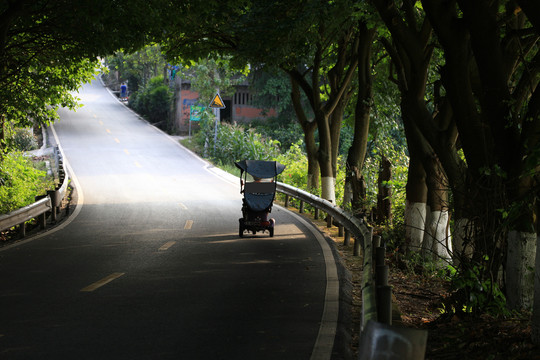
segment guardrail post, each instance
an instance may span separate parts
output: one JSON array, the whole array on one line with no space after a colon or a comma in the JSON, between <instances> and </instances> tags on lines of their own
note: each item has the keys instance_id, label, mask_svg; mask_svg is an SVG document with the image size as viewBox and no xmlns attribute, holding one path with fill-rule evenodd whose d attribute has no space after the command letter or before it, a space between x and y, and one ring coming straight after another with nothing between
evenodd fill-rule
<instances>
[{"instance_id":1,"label":"guardrail post","mask_svg":"<svg viewBox=\"0 0 540 360\"><path fill-rule=\"evenodd\" d=\"M339 224L338 225L338 235L339 237L343 237L344 235L344 229L343 225Z\"/></svg>"},{"instance_id":2,"label":"guardrail post","mask_svg":"<svg viewBox=\"0 0 540 360\"><path fill-rule=\"evenodd\" d=\"M370 320L377 321L377 305L375 297L373 272L372 237L372 228L370 228L369 234L365 240L364 257L363 262L362 285L363 285L362 292L362 320L361 329L362 331ZM360 239L355 239L355 244L360 243Z\"/></svg>"},{"instance_id":3,"label":"guardrail post","mask_svg":"<svg viewBox=\"0 0 540 360\"><path fill-rule=\"evenodd\" d=\"M39 215L38 218L39 225L42 230L46 228L46 217L44 212L43 214Z\"/></svg>"},{"instance_id":4,"label":"guardrail post","mask_svg":"<svg viewBox=\"0 0 540 360\"><path fill-rule=\"evenodd\" d=\"M48 190L47 193L51 199L51 219L54 223L56 221L57 217L57 200L56 191L54 190Z\"/></svg>"},{"instance_id":5,"label":"guardrail post","mask_svg":"<svg viewBox=\"0 0 540 360\"><path fill-rule=\"evenodd\" d=\"M38 223L40 227L42 230L46 228L46 214L45 212L37 216ZM35 196L35 202L44 198L48 196L46 195L42 195L38 196Z\"/></svg>"},{"instance_id":6,"label":"guardrail post","mask_svg":"<svg viewBox=\"0 0 540 360\"><path fill-rule=\"evenodd\" d=\"M304 201L300 200L299 213L303 213L304 211Z\"/></svg>"},{"instance_id":7,"label":"guardrail post","mask_svg":"<svg viewBox=\"0 0 540 360\"><path fill-rule=\"evenodd\" d=\"M378 321L390 325L392 324L392 293L391 286L388 285L389 266L385 264L385 247L381 243L381 237L376 235L373 239L373 245L375 248L375 279L376 287L377 313Z\"/></svg>"},{"instance_id":8,"label":"guardrail post","mask_svg":"<svg viewBox=\"0 0 540 360\"><path fill-rule=\"evenodd\" d=\"M319 209L315 207L314 215L314 219L317 220L319 219Z\"/></svg>"},{"instance_id":9,"label":"guardrail post","mask_svg":"<svg viewBox=\"0 0 540 360\"><path fill-rule=\"evenodd\" d=\"M353 250L353 256L358 256L360 255L361 241L357 236L354 237ZM367 245L367 240L368 242L369 240L371 245L371 236L370 239L364 239L364 242L365 240ZM366 252L365 248L364 251L364 257L366 253ZM363 222L363 220L359 220L362 222Z\"/></svg>"},{"instance_id":10,"label":"guardrail post","mask_svg":"<svg viewBox=\"0 0 540 360\"><path fill-rule=\"evenodd\" d=\"M26 229L25 222L24 222L20 224L19 225L19 234L21 238L24 238L26 235Z\"/></svg>"},{"instance_id":11,"label":"guardrail post","mask_svg":"<svg viewBox=\"0 0 540 360\"><path fill-rule=\"evenodd\" d=\"M350 234L349 230L345 228L344 239L344 246L349 246L350 244Z\"/></svg>"},{"instance_id":12,"label":"guardrail post","mask_svg":"<svg viewBox=\"0 0 540 360\"><path fill-rule=\"evenodd\" d=\"M284 207L287 208L289 205L289 195L286 194L285 197Z\"/></svg>"},{"instance_id":13,"label":"guardrail post","mask_svg":"<svg viewBox=\"0 0 540 360\"><path fill-rule=\"evenodd\" d=\"M360 254L360 250L361 246L360 239L359 239L355 237L354 241L353 250L353 256L359 256Z\"/></svg>"}]
</instances>

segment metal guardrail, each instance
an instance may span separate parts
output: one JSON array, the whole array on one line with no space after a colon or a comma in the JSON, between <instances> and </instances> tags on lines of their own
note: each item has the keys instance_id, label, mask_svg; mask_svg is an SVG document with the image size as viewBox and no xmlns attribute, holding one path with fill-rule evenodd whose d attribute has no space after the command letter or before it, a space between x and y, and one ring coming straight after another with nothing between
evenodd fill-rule
<instances>
[{"instance_id":1,"label":"metal guardrail","mask_svg":"<svg viewBox=\"0 0 540 360\"><path fill-rule=\"evenodd\" d=\"M408 360L424 360L426 345L427 331L392 327L392 289L388 284L388 267L385 263L385 248L380 236L373 236L373 228L369 227L363 220L355 217L329 201L289 185L278 182L276 187L277 191L285 195L285 207L288 207L288 197L290 196L300 200L300 209L303 209L305 203L323 211L345 228L355 239L354 255L359 255L357 248L361 246L364 257L362 275L362 322L360 328L360 351L358 355L359 359L373 360L381 358L393 353L396 359L401 358ZM403 349L407 349L407 354L403 354ZM378 353L382 351L383 355ZM332 223L331 219L328 224Z\"/></svg>"},{"instance_id":2,"label":"metal guardrail","mask_svg":"<svg viewBox=\"0 0 540 360\"><path fill-rule=\"evenodd\" d=\"M41 199L34 203L19 209L13 211L7 214L0 215L0 231L5 230L20 224L23 224L30 219L38 217L46 212L51 210L52 206L51 200L49 196Z\"/></svg>"},{"instance_id":3,"label":"metal guardrail","mask_svg":"<svg viewBox=\"0 0 540 360\"><path fill-rule=\"evenodd\" d=\"M362 295L362 320L360 332L360 351L358 355L359 359L373 360L382 358L388 354L395 354L395 358L401 358L405 360L420 360L424 359L427 335L427 331L392 327L392 301L391 288L388 284L388 267L385 263L385 248L381 241L380 236L373 236L373 229L366 224L362 219L357 218L330 202L300 189L278 182L276 187L277 191L286 195L285 207L288 207L288 196L300 200L300 209L303 210L303 203L307 203L317 209L326 213L333 218L355 238L354 255L359 255L357 248L361 247L363 254ZM407 349L407 354L403 354L403 349ZM328 224L332 223L331 218Z\"/></svg>"},{"instance_id":4,"label":"metal guardrail","mask_svg":"<svg viewBox=\"0 0 540 360\"><path fill-rule=\"evenodd\" d=\"M61 204L62 199L65 197L68 188L69 178L62 160L62 156L56 147L55 152L57 158L59 179L62 184L54 190L48 191L46 196L36 197L40 199L33 203L22 208L13 211L7 214L0 215L0 232L13 227L19 225L21 238L25 236L25 223L33 218L37 218L42 229L46 227L46 213L51 211L51 220L56 221L58 210Z\"/></svg>"},{"instance_id":5,"label":"metal guardrail","mask_svg":"<svg viewBox=\"0 0 540 360\"><path fill-rule=\"evenodd\" d=\"M358 248L361 248L364 256L363 263L362 290L362 328L366 325L369 320L377 320L377 315L376 290L374 274L372 243L372 228L367 226L363 220L355 217L349 213L329 201L316 196L305 191L277 181L276 191L297 199L301 201L301 208L303 208L303 203L307 203L313 207L326 213L338 223L342 225L353 237L355 241L354 246L354 255L358 255ZM286 197L286 207L289 201Z\"/></svg>"}]
</instances>

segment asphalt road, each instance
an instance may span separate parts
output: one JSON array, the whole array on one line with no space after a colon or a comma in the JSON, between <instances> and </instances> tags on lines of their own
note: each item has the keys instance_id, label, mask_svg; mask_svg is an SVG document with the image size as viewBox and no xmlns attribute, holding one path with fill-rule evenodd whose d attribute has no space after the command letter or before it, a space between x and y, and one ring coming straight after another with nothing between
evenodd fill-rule
<instances>
[{"instance_id":1,"label":"asphalt road","mask_svg":"<svg viewBox=\"0 0 540 360\"><path fill-rule=\"evenodd\" d=\"M291 359L330 358L337 313L335 265L324 241L306 222L276 205L272 213L277 223L273 239L260 233L254 237L238 238L241 198L237 179L220 173L134 114L116 100L97 80L84 86L79 96L85 105L76 112L60 111L61 121L53 125L78 189L79 203L73 215L60 226L39 236L0 251L0 359Z\"/></svg>"}]
</instances>

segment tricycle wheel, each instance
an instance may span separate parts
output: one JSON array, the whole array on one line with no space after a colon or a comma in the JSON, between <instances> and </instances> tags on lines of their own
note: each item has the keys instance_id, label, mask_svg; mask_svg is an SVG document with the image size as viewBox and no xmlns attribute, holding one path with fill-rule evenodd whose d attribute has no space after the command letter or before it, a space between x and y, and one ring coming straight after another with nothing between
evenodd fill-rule
<instances>
[{"instance_id":1,"label":"tricycle wheel","mask_svg":"<svg viewBox=\"0 0 540 360\"><path fill-rule=\"evenodd\" d=\"M239 237L241 238L243 237L244 229L243 219L239 219Z\"/></svg>"}]
</instances>

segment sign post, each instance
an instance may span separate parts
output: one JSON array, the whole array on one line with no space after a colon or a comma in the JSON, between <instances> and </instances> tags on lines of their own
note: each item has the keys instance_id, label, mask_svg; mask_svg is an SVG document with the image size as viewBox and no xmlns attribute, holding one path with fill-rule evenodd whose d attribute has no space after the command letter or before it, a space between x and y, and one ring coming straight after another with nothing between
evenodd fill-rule
<instances>
[{"instance_id":1,"label":"sign post","mask_svg":"<svg viewBox=\"0 0 540 360\"><path fill-rule=\"evenodd\" d=\"M217 139L217 129L218 123L220 120L220 109L224 109L225 105L219 94L219 89L218 89L216 94L210 104L209 107L213 109L215 117L214 141L214 152L216 147Z\"/></svg>"},{"instance_id":2,"label":"sign post","mask_svg":"<svg viewBox=\"0 0 540 360\"><path fill-rule=\"evenodd\" d=\"M191 137L191 122L194 121L200 121L202 113L204 108L203 106L191 105L190 108L189 128L189 137Z\"/></svg>"}]
</instances>

